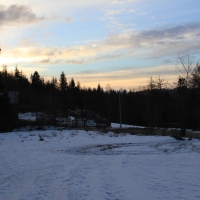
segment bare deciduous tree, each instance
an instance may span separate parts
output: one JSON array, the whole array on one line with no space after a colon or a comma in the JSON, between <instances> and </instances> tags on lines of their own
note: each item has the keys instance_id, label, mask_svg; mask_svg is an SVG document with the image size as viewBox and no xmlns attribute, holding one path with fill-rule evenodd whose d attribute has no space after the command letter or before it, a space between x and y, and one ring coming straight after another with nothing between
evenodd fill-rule
<instances>
[{"instance_id":1,"label":"bare deciduous tree","mask_svg":"<svg viewBox=\"0 0 200 200\"><path fill-rule=\"evenodd\" d=\"M181 56L179 53L178 57L179 63L180 61L181 66L177 66L177 70L180 75L179 74L179 78L183 79L185 80L186 88L190 87L190 79L192 75L195 65L194 64L194 57L190 56L190 54L187 54L187 56Z\"/></svg>"},{"instance_id":2,"label":"bare deciduous tree","mask_svg":"<svg viewBox=\"0 0 200 200\"><path fill-rule=\"evenodd\" d=\"M152 78L154 77L150 77L149 84L148 82L147 89L149 89L151 91L156 88L156 83L154 79Z\"/></svg>"},{"instance_id":3,"label":"bare deciduous tree","mask_svg":"<svg viewBox=\"0 0 200 200\"><path fill-rule=\"evenodd\" d=\"M177 69L179 73L179 78L177 84L176 83L178 90L179 88L179 99L180 117L181 131L181 135L184 136L185 134L187 124L189 119L188 119L190 107L190 100L189 96L190 92L189 90L191 87L191 82L192 76L194 69L195 65L194 64L194 57L193 57L188 54L189 55L185 56L178 55L178 59L180 63L180 65Z\"/></svg>"}]
</instances>

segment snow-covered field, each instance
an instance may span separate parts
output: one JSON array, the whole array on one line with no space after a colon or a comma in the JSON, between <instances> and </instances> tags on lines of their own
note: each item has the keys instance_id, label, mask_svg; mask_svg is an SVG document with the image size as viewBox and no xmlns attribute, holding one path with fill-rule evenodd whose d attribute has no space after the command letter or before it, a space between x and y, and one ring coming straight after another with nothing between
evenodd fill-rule
<instances>
[{"instance_id":1,"label":"snow-covered field","mask_svg":"<svg viewBox=\"0 0 200 200\"><path fill-rule=\"evenodd\" d=\"M111 132L104 134L93 131L73 130L48 130L43 131L0 133L0 199L3 200L118 200L125 200L186 199L191 200L200 199L200 141L194 139L190 141L177 141L173 138L169 137L118 135L116 135ZM39 141L39 134L45 141Z\"/></svg>"}]
</instances>

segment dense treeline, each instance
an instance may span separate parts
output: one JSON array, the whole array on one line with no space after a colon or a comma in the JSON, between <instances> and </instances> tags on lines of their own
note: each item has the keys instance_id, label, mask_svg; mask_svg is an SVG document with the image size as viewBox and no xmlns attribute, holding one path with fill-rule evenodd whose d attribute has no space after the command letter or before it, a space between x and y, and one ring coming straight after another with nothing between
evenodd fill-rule
<instances>
[{"instance_id":1,"label":"dense treeline","mask_svg":"<svg viewBox=\"0 0 200 200\"><path fill-rule=\"evenodd\" d=\"M5 65L0 73L0 116L1 124L6 118L6 109L9 105L7 95L7 91L19 91L19 101L18 108L19 112L37 112L41 111L46 113L50 113L56 115L61 114L67 117L70 111L78 109L81 111L81 116L89 118L105 118L110 121L119 123L119 99L121 102L121 113L122 123L146 126L167 126L165 125L173 126L173 124L182 128L183 132L187 128L191 128L196 129L200 127L200 65L197 63L194 67L185 64L181 57L180 60L183 68L179 69L180 75L177 79L177 82L173 88L162 78L150 78L146 88L140 91L136 91L132 90L128 91L124 90L116 91L108 88L104 91L102 87L98 84L97 88L81 88L79 81L76 85L73 78L68 81L64 72L61 73L59 80L53 77L52 80L45 81L36 70L29 79L16 66L14 73L9 73Z\"/></svg>"}]
</instances>

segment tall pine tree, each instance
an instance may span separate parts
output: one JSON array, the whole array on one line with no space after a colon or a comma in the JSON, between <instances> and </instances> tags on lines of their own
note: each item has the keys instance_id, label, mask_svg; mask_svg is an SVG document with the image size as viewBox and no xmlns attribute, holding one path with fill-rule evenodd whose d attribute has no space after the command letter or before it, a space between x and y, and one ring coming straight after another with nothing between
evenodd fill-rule
<instances>
[{"instance_id":1,"label":"tall pine tree","mask_svg":"<svg viewBox=\"0 0 200 200\"><path fill-rule=\"evenodd\" d=\"M66 93L65 92L67 89L68 84L67 83L67 79L64 72L62 71L61 75L60 76L59 83L59 87L62 93Z\"/></svg>"}]
</instances>

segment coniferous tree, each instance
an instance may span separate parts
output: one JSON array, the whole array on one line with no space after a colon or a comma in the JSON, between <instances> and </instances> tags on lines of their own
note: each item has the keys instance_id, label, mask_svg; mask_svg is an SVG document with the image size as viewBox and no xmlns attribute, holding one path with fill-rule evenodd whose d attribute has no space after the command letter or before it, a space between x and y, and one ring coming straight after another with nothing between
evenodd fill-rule
<instances>
[{"instance_id":1,"label":"coniferous tree","mask_svg":"<svg viewBox=\"0 0 200 200\"><path fill-rule=\"evenodd\" d=\"M17 66L15 67L15 71L14 74L16 80L17 78L17 81L20 77L20 73Z\"/></svg>"},{"instance_id":2,"label":"coniferous tree","mask_svg":"<svg viewBox=\"0 0 200 200\"><path fill-rule=\"evenodd\" d=\"M67 90L68 86L67 79L64 72L62 70L61 76L60 74L59 84L59 88L61 93L61 97L60 101L61 101L60 105L60 109L63 115L67 116L66 117L68 116L69 102L69 95Z\"/></svg>"},{"instance_id":3,"label":"coniferous tree","mask_svg":"<svg viewBox=\"0 0 200 200\"><path fill-rule=\"evenodd\" d=\"M75 88L75 83L73 78L72 78L69 85L70 88Z\"/></svg>"},{"instance_id":4,"label":"coniferous tree","mask_svg":"<svg viewBox=\"0 0 200 200\"><path fill-rule=\"evenodd\" d=\"M60 76L59 83L59 87L62 93L64 93L67 89L68 84L67 83L67 79L64 72L62 71L61 75Z\"/></svg>"},{"instance_id":5,"label":"coniferous tree","mask_svg":"<svg viewBox=\"0 0 200 200\"><path fill-rule=\"evenodd\" d=\"M36 87L38 90L41 85L42 85L42 81L38 72L36 70L33 75L31 73L31 79L32 85Z\"/></svg>"}]
</instances>

